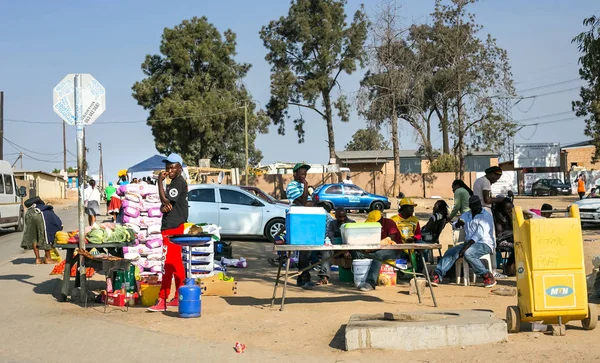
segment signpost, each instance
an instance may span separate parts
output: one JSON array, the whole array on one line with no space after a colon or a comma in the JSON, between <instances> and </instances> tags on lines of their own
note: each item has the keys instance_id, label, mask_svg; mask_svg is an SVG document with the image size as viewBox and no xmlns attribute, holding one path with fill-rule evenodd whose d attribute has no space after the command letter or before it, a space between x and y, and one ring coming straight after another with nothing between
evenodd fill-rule
<instances>
[{"instance_id":1,"label":"signpost","mask_svg":"<svg viewBox=\"0 0 600 363\"><path fill-rule=\"evenodd\" d=\"M83 141L84 135L84 127L93 123L105 110L106 106L105 89L96 79L89 74L69 74L53 88L53 109L67 124L76 126L77 134L77 149L78 189L79 249L85 249L85 225L84 196L85 182L84 157L85 153ZM79 269L81 288L81 298L87 298L84 256L80 253L79 262Z\"/></svg>"}]
</instances>

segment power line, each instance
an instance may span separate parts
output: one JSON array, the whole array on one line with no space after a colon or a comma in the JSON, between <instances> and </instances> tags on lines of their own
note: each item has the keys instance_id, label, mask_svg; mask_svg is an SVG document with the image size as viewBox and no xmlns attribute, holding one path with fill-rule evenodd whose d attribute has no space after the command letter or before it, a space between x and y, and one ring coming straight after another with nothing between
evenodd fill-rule
<instances>
[{"instance_id":1,"label":"power line","mask_svg":"<svg viewBox=\"0 0 600 363\"><path fill-rule=\"evenodd\" d=\"M51 153L43 152L45 153L33 151L19 145L9 140L5 137L3 139L17 150L20 151L24 150L28 152L40 155L51 156L57 155L61 155L63 154L62 152L56 153Z\"/></svg>"},{"instance_id":2,"label":"power line","mask_svg":"<svg viewBox=\"0 0 600 363\"><path fill-rule=\"evenodd\" d=\"M94 123L93 125L120 124L132 124L136 123L159 122L170 121L184 119L189 119L210 117L217 116L229 113L244 108L242 107L236 107L231 109L217 113L196 115L185 115L176 117L157 119L134 120L116 121L99 121ZM20 119L5 119L3 120L10 122L24 123L31 124L46 124L51 125L58 124L62 124L62 122L56 121L43 121Z\"/></svg>"},{"instance_id":3,"label":"power line","mask_svg":"<svg viewBox=\"0 0 600 363\"><path fill-rule=\"evenodd\" d=\"M531 88L515 91L518 93L524 92L541 89L553 87L559 85L561 85L575 82L576 81L581 81L581 79L579 78L574 78L576 79L572 79L564 81L548 84Z\"/></svg>"},{"instance_id":4,"label":"power line","mask_svg":"<svg viewBox=\"0 0 600 363\"><path fill-rule=\"evenodd\" d=\"M558 113L550 114L534 117L527 118L523 119L515 120L515 122L520 123L518 122L533 120L541 119L549 117L560 116L568 115L573 113L572 111L568 111L566 112L562 112Z\"/></svg>"}]
</instances>

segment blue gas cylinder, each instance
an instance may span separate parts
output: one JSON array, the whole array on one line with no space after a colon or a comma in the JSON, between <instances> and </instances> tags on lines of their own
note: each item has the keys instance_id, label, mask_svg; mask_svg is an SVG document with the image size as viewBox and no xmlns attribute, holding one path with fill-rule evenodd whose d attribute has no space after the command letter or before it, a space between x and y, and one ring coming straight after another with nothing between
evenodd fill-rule
<instances>
[{"instance_id":1,"label":"blue gas cylinder","mask_svg":"<svg viewBox=\"0 0 600 363\"><path fill-rule=\"evenodd\" d=\"M183 318L188 318L197 317L201 316L201 291L200 287L196 284L194 278L186 278L184 283L179 289L179 307L178 305L179 316Z\"/></svg>"}]
</instances>

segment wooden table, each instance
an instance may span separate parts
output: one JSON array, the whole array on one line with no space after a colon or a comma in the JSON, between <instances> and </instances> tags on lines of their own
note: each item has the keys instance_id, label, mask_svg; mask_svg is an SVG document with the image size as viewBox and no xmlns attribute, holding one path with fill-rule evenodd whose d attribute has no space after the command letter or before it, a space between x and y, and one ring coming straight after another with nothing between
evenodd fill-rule
<instances>
[{"instance_id":1,"label":"wooden table","mask_svg":"<svg viewBox=\"0 0 600 363\"><path fill-rule=\"evenodd\" d=\"M293 272L290 276L294 276L311 269L316 265L341 255L349 251L397 250L408 250L412 251L441 249L441 244L436 244L418 243L416 244L378 245L345 245L347 244L338 245L274 245L273 251L278 252L286 252L286 265L283 285L284 283L280 311L283 311L284 307L288 278L290 277L289 270L291 256L290 252L299 251L330 251L334 252L331 257L320 261L316 264L313 264L297 272ZM431 284L426 262L422 253L421 257L424 267L424 274L403 271L403 272L412 274L417 292L419 303L421 303L421 295L416 282L417 275L424 275L428 283L435 308L437 304ZM271 306L274 306L278 286L281 275L282 264L280 262L275 283ZM384 264L388 264L384 261L380 260Z\"/></svg>"},{"instance_id":2,"label":"wooden table","mask_svg":"<svg viewBox=\"0 0 600 363\"><path fill-rule=\"evenodd\" d=\"M61 293L59 301L63 302L67 301L70 291L70 280L71 276L70 274L71 268L75 261L74 256L74 251L79 248L79 244L55 244L54 247L64 249L66 250L65 267L63 274L63 279ZM90 250L94 248L121 248L132 245L133 241L129 243L116 243L94 244L88 243L84 246L86 250ZM78 271L75 278L75 286L79 287L87 281L80 281L80 275Z\"/></svg>"}]
</instances>

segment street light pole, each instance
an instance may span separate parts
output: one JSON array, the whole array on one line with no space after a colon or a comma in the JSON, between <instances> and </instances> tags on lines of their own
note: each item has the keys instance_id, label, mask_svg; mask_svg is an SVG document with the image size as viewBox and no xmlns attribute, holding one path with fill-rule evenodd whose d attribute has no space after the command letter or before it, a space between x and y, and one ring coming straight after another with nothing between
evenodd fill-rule
<instances>
[{"instance_id":1,"label":"street light pole","mask_svg":"<svg viewBox=\"0 0 600 363\"><path fill-rule=\"evenodd\" d=\"M244 102L245 122L245 185L248 186L249 161L248 142L248 118L247 101Z\"/></svg>"},{"instance_id":2,"label":"street light pole","mask_svg":"<svg viewBox=\"0 0 600 363\"><path fill-rule=\"evenodd\" d=\"M103 168L103 162L102 147L102 143L98 143L99 152L100 152L99 172L99 185L102 190L104 189L104 185Z\"/></svg>"}]
</instances>

